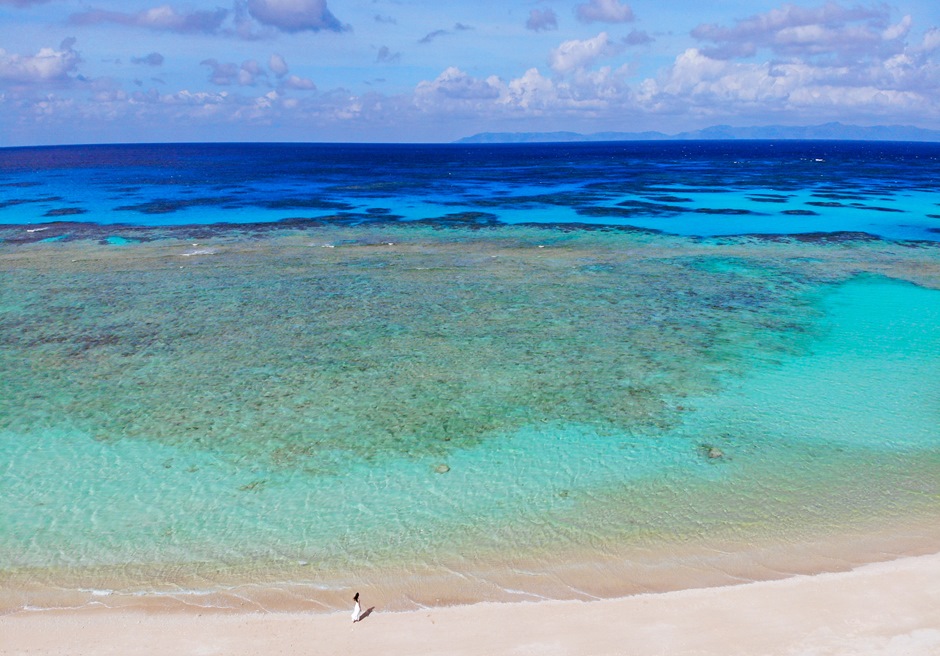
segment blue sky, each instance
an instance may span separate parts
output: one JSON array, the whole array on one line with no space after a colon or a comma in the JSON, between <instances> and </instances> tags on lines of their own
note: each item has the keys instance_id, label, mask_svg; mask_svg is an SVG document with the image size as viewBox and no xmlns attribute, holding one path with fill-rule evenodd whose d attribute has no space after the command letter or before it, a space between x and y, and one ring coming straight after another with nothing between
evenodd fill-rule
<instances>
[{"instance_id":1,"label":"blue sky","mask_svg":"<svg viewBox=\"0 0 940 656\"><path fill-rule=\"evenodd\" d=\"M449 141L481 131L660 131L671 133L715 125L811 125L831 121L860 124L901 124L940 129L940 1L904 0L889 3L740 0L514 0L466 2L443 0L0 0L0 146L66 143L165 141Z\"/></svg>"}]
</instances>

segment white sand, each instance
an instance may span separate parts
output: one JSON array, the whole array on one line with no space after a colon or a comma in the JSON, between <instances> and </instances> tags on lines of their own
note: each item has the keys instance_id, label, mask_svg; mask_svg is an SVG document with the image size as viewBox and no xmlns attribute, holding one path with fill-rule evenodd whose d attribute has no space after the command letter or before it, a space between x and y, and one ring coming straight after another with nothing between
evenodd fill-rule
<instances>
[{"instance_id":1,"label":"white sand","mask_svg":"<svg viewBox=\"0 0 940 656\"><path fill-rule=\"evenodd\" d=\"M858 655L935 656L940 654L940 558L940 554L863 566L851 572L808 576L736 586L665 593L594 602L575 601L476 605L384 614L379 607L358 624L351 624L348 612L328 614L270 613L249 614L147 613L123 610L25 611L0 617L0 654L92 655L129 654L193 655L342 654L361 656L485 654L538 655L648 654L743 655Z\"/></svg>"}]
</instances>

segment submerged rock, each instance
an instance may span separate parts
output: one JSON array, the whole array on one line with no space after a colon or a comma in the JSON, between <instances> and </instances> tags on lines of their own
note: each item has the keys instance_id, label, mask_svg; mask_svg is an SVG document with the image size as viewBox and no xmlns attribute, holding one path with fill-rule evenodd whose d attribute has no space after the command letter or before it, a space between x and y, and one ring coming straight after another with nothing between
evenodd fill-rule
<instances>
[{"instance_id":1,"label":"submerged rock","mask_svg":"<svg viewBox=\"0 0 940 656\"><path fill-rule=\"evenodd\" d=\"M713 445L705 443L707 444L701 444L699 448L700 453L710 460L720 460L725 458L724 452L719 448Z\"/></svg>"},{"instance_id":2,"label":"submerged rock","mask_svg":"<svg viewBox=\"0 0 940 656\"><path fill-rule=\"evenodd\" d=\"M440 464L435 467L435 472L440 474L444 474L450 471L450 467L446 464Z\"/></svg>"}]
</instances>

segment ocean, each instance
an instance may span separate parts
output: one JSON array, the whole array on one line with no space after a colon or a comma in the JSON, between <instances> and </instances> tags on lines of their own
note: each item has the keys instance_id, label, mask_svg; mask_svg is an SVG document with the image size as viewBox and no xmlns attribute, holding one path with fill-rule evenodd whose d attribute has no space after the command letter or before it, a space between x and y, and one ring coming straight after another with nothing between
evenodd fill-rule
<instances>
[{"instance_id":1,"label":"ocean","mask_svg":"<svg viewBox=\"0 0 940 656\"><path fill-rule=\"evenodd\" d=\"M904 554L935 552L940 544L940 161L940 144L828 142L660 142L650 143L475 145L164 144L0 149L0 611L101 605L254 610L346 608L354 588L391 610L491 600L588 599L830 571Z\"/></svg>"}]
</instances>

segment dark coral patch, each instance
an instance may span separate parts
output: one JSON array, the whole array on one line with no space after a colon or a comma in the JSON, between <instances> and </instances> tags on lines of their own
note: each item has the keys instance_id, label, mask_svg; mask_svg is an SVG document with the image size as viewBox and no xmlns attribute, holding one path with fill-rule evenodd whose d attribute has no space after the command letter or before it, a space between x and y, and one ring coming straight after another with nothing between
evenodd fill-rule
<instances>
[{"instance_id":1,"label":"dark coral patch","mask_svg":"<svg viewBox=\"0 0 940 656\"><path fill-rule=\"evenodd\" d=\"M794 241L806 243L843 243L864 241L865 242L881 241L881 238L870 233L857 231L839 231L835 232L824 232L781 234L751 234L750 237L757 238L767 241Z\"/></svg>"},{"instance_id":2,"label":"dark coral patch","mask_svg":"<svg viewBox=\"0 0 940 656\"><path fill-rule=\"evenodd\" d=\"M177 200L171 199L159 199L135 205L127 205L116 207L114 211L134 211L150 215L168 214L192 207L207 206L222 206L237 207L241 206L235 199L228 197L209 198L203 197L202 198L182 199Z\"/></svg>"},{"instance_id":3,"label":"dark coral patch","mask_svg":"<svg viewBox=\"0 0 940 656\"><path fill-rule=\"evenodd\" d=\"M755 212L745 209L723 208L699 208L695 210L695 212L704 214L721 215L748 215L755 214Z\"/></svg>"},{"instance_id":4,"label":"dark coral patch","mask_svg":"<svg viewBox=\"0 0 940 656\"><path fill-rule=\"evenodd\" d=\"M859 201L864 200L865 197L854 194L850 194L834 192L818 192L811 195L820 198L824 198L832 200L850 200Z\"/></svg>"},{"instance_id":5,"label":"dark coral patch","mask_svg":"<svg viewBox=\"0 0 940 656\"><path fill-rule=\"evenodd\" d=\"M52 209L43 214L44 217L57 217L79 215L87 213L87 209L77 208L58 208L56 209Z\"/></svg>"},{"instance_id":6,"label":"dark coral patch","mask_svg":"<svg viewBox=\"0 0 940 656\"><path fill-rule=\"evenodd\" d=\"M631 215L674 215L687 212L688 208L677 205L630 200L616 204L618 208L627 208ZM591 215L586 212L585 215Z\"/></svg>"},{"instance_id":7,"label":"dark coral patch","mask_svg":"<svg viewBox=\"0 0 940 656\"><path fill-rule=\"evenodd\" d=\"M469 211L465 212L454 213L435 218L421 219L413 222L420 224L430 224L443 227L455 226L476 227L489 227L502 225L497 216L490 213Z\"/></svg>"},{"instance_id":8,"label":"dark coral patch","mask_svg":"<svg viewBox=\"0 0 940 656\"><path fill-rule=\"evenodd\" d=\"M59 202L63 200L62 197L56 196L51 196L47 197L32 198L20 199L11 199L3 201L0 201L0 209L25 204L32 203L55 202Z\"/></svg>"},{"instance_id":9,"label":"dark coral patch","mask_svg":"<svg viewBox=\"0 0 940 656\"><path fill-rule=\"evenodd\" d=\"M37 202L32 200L22 199L12 199L4 201L0 201L0 209L2 209L32 202Z\"/></svg>"},{"instance_id":10,"label":"dark coral patch","mask_svg":"<svg viewBox=\"0 0 940 656\"><path fill-rule=\"evenodd\" d=\"M871 206L859 204L856 203L852 206L861 209L881 212L898 213L904 213L904 210L896 208L892 208L877 206Z\"/></svg>"},{"instance_id":11,"label":"dark coral patch","mask_svg":"<svg viewBox=\"0 0 940 656\"><path fill-rule=\"evenodd\" d=\"M785 204L788 200L785 198L772 197L754 196L750 196L747 198L753 202L764 203L768 203Z\"/></svg>"},{"instance_id":12,"label":"dark coral patch","mask_svg":"<svg viewBox=\"0 0 940 656\"><path fill-rule=\"evenodd\" d=\"M840 202L834 201L809 201L805 204L813 206L831 208L843 208L848 206Z\"/></svg>"},{"instance_id":13,"label":"dark coral patch","mask_svg":"<svg viewBox=\"0 0 940 656\"><path fill-rule=\"evenodd\" d=\"M312 209L335 210L351 210L355 208L351 205L343 202L325 200L318 198L283 198L260 203L260 206L270 209Z\"/></svg>"},{"instance_id":14,"label":"dark coral patch","mask_svg":"<svg viewBox=\"0 0 940 656\"><path fill-rule=\"evenodd\" d=\"M658 196L653 196L649 197L649 200L659 203L685 203L692 202L691 198L673 195L660 195Z\"/></svg>"}]
</instances>

